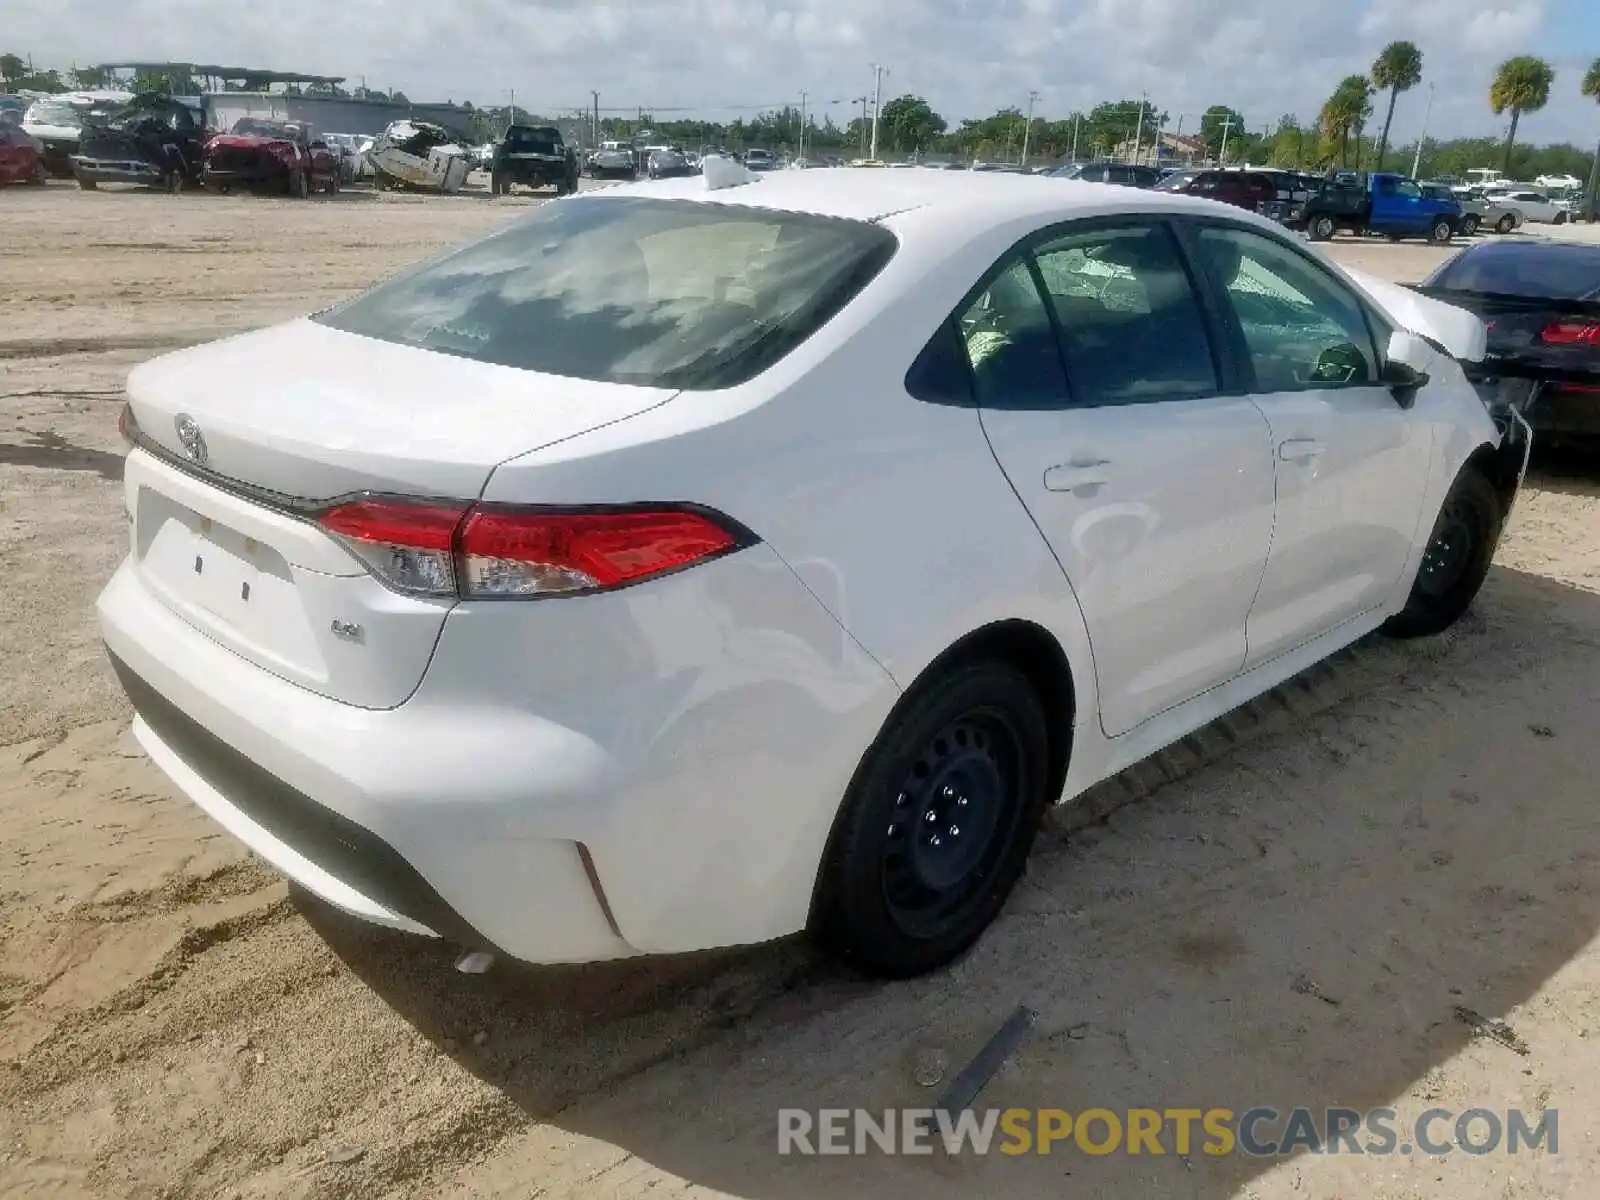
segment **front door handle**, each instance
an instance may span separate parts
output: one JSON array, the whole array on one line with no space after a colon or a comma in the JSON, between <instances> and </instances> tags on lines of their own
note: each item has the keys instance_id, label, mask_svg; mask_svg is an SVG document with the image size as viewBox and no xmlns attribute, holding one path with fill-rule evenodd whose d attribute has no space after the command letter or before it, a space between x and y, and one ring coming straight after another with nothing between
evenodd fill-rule
<instances>
[{"instance_id":1,"label":"front door handle","mask_svg":"<svg viewBox=\"0 0 1600 1200\"><path fill-rule=\"evenodd\" d=\"M1282 462L1312 462L1321 457L1325 450L1324 444L1314 438L1294 438L1281 442L1278 449L1278 457Z\"/></svg>"},{"instance_id":2,"label":"front door handle","mask_svg":"<svg viewBox=\"0 0 1600 1200\"><path fill-rule=\"evenodd\" d=\"M1106 469L1111 465L1109 460L1076 460L1067 464L1058 464L1047 468L1044 474L1044 485L1048 491L1062 492L1103 485L1109 481L1109 475Z\"/></svg>"}]
</instances>

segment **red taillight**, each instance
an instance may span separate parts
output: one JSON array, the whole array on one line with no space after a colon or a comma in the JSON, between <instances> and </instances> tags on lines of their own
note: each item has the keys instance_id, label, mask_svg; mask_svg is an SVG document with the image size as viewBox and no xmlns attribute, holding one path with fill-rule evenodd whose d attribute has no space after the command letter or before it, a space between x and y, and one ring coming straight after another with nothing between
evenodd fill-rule
<instances>
[{"instance_id":1,"label":"red taillight","mask_svg":"<svg viewBox=\"0 0 1600 1200\"><path fill-rule=\"evenodd\" d=\"M1549 344L1571 344L1600 346L1600 324L1588 322L1562 321L1557 320L1548 324L1541 333L1541 340Z\"/></svg>"},{"instance_id":2,"label":"red taillight","mask_svg":"<svg viewBox=\"0 0 1600 1200\"><path fill-rule=\"evenodd\" d=\"M744 536L708 514L686 508L630 508L571 511L438 504L365 498L337 506L323 514L319 521L388 585L413 594L469 598L520 598L616 588L715 557L741 546Z\"/></svg>"}]
</instances>

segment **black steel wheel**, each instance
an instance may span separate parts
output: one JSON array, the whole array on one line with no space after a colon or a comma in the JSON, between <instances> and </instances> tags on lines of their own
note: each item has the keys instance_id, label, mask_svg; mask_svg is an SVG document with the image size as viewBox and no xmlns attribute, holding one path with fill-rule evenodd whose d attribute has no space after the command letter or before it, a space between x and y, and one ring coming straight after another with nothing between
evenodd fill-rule
<instances>
[{"instance_id":1,"label":"black steel wheel","mask_svg":"<svg viewBox=\"0 0 1600 1200\"><path fill-rule=\"evenodd\" d=\"M1504 517L1499 498L1489 480L1478 470L1468 466L1458 478L1442 504L1426 544L1406 607L1383 626L1384 632L1401 638L1433 635L1444 631L1464 614L1482 586L1497 547Z\"/></svg>"},{"instance_id":2,"label":"black steel wheel","mask_svg":"<svg viewBox=\"0 0 1600 1200\"><path fill-rule=\"evenodd\" d=\"M1007 662L983 661L943 670L908 693L863 759L842 806L819 879L811 929L820 942L839 957L873 974L901 978L934 969L967 949L997 915L1022 870L1046 802L1050 739L1042 704L1029 681Z\"/></svg>"}]
</instances>

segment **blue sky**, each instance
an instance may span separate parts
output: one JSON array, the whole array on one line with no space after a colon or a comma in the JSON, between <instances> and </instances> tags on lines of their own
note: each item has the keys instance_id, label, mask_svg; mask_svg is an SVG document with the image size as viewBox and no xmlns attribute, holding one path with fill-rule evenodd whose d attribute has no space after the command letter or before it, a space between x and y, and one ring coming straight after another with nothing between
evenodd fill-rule
<instances>
[{"instance_id":1,"label":"blue sky","mask_svg":"<svg viewBox=\"0 0 1600 1200\"><path fill-rule=\"evenodd\" d=\"M30 54L43 66L132 58L224 62L367 78L369 85L404 89L412 98L501 103L514 87L519 102L551 111L587 105L591 88L601 91L603 108L689 108L727 120L739 106L797 103L801 92L841 122L850 116L848 100L871 90L873 61L889 65L884 94L920 93L951 121L1025 103L1030 89L1042 93L1037 112L1049 116L1149 89L1152 100L1191 129L1208 104L1228 103L1259 128L1288 111L1310 120L1342 75L1366 71L1384 42L1401 36L1417 41L1425 53L1425 79L1435 85L1430 132L1438 136L1495 135L1504 125L1488 111L1487 90L1496 62L1515 53L1541 53L1556 61L1558 72L1551 105L1521 122L1525 140L1593 143L1600 135L1600 106L1581 99L1577 86L1588 60L1600 55L1600 0L872 0L271 0L57 0L30 4L0 0L9 11L0 26L0 50ZM1402 143L1420 132L1429 92L1424 88L1400 99L1392 139Z\"/></svg>"}]
</instances>

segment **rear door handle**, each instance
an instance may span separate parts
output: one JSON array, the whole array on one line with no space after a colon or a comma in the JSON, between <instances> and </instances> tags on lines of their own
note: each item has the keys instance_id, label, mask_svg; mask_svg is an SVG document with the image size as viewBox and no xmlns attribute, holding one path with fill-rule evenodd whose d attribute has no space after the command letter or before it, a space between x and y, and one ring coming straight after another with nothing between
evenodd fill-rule
<instances>
[{"instance_id":1,"label":"rear door handle","mask_svg":"<svg viewBox=\"0 0 1600 1200\"><path fill-rule=\"evenodd\" d=\"M1044 484L1047 490L1061 492L1102 485L1108 482L1109 475L1106 469L1111 465L1109 460L1080 460L1065 464L1058 464L1047 468L1044 474Z\"/></svg>"},{"instance_id":2,"label":"rear door handle","mask_svg":"<svg viewBox=\"0 0 1600 1200\"><path fill-rule=\"evenodd\" d=\"M1311 438L1294 438L1281 442L1278 449L1278 457L1283 462L1310 462L1320 458L1325 451L1325 445L1318 440Z\"/></svg>"}]
</instances>

